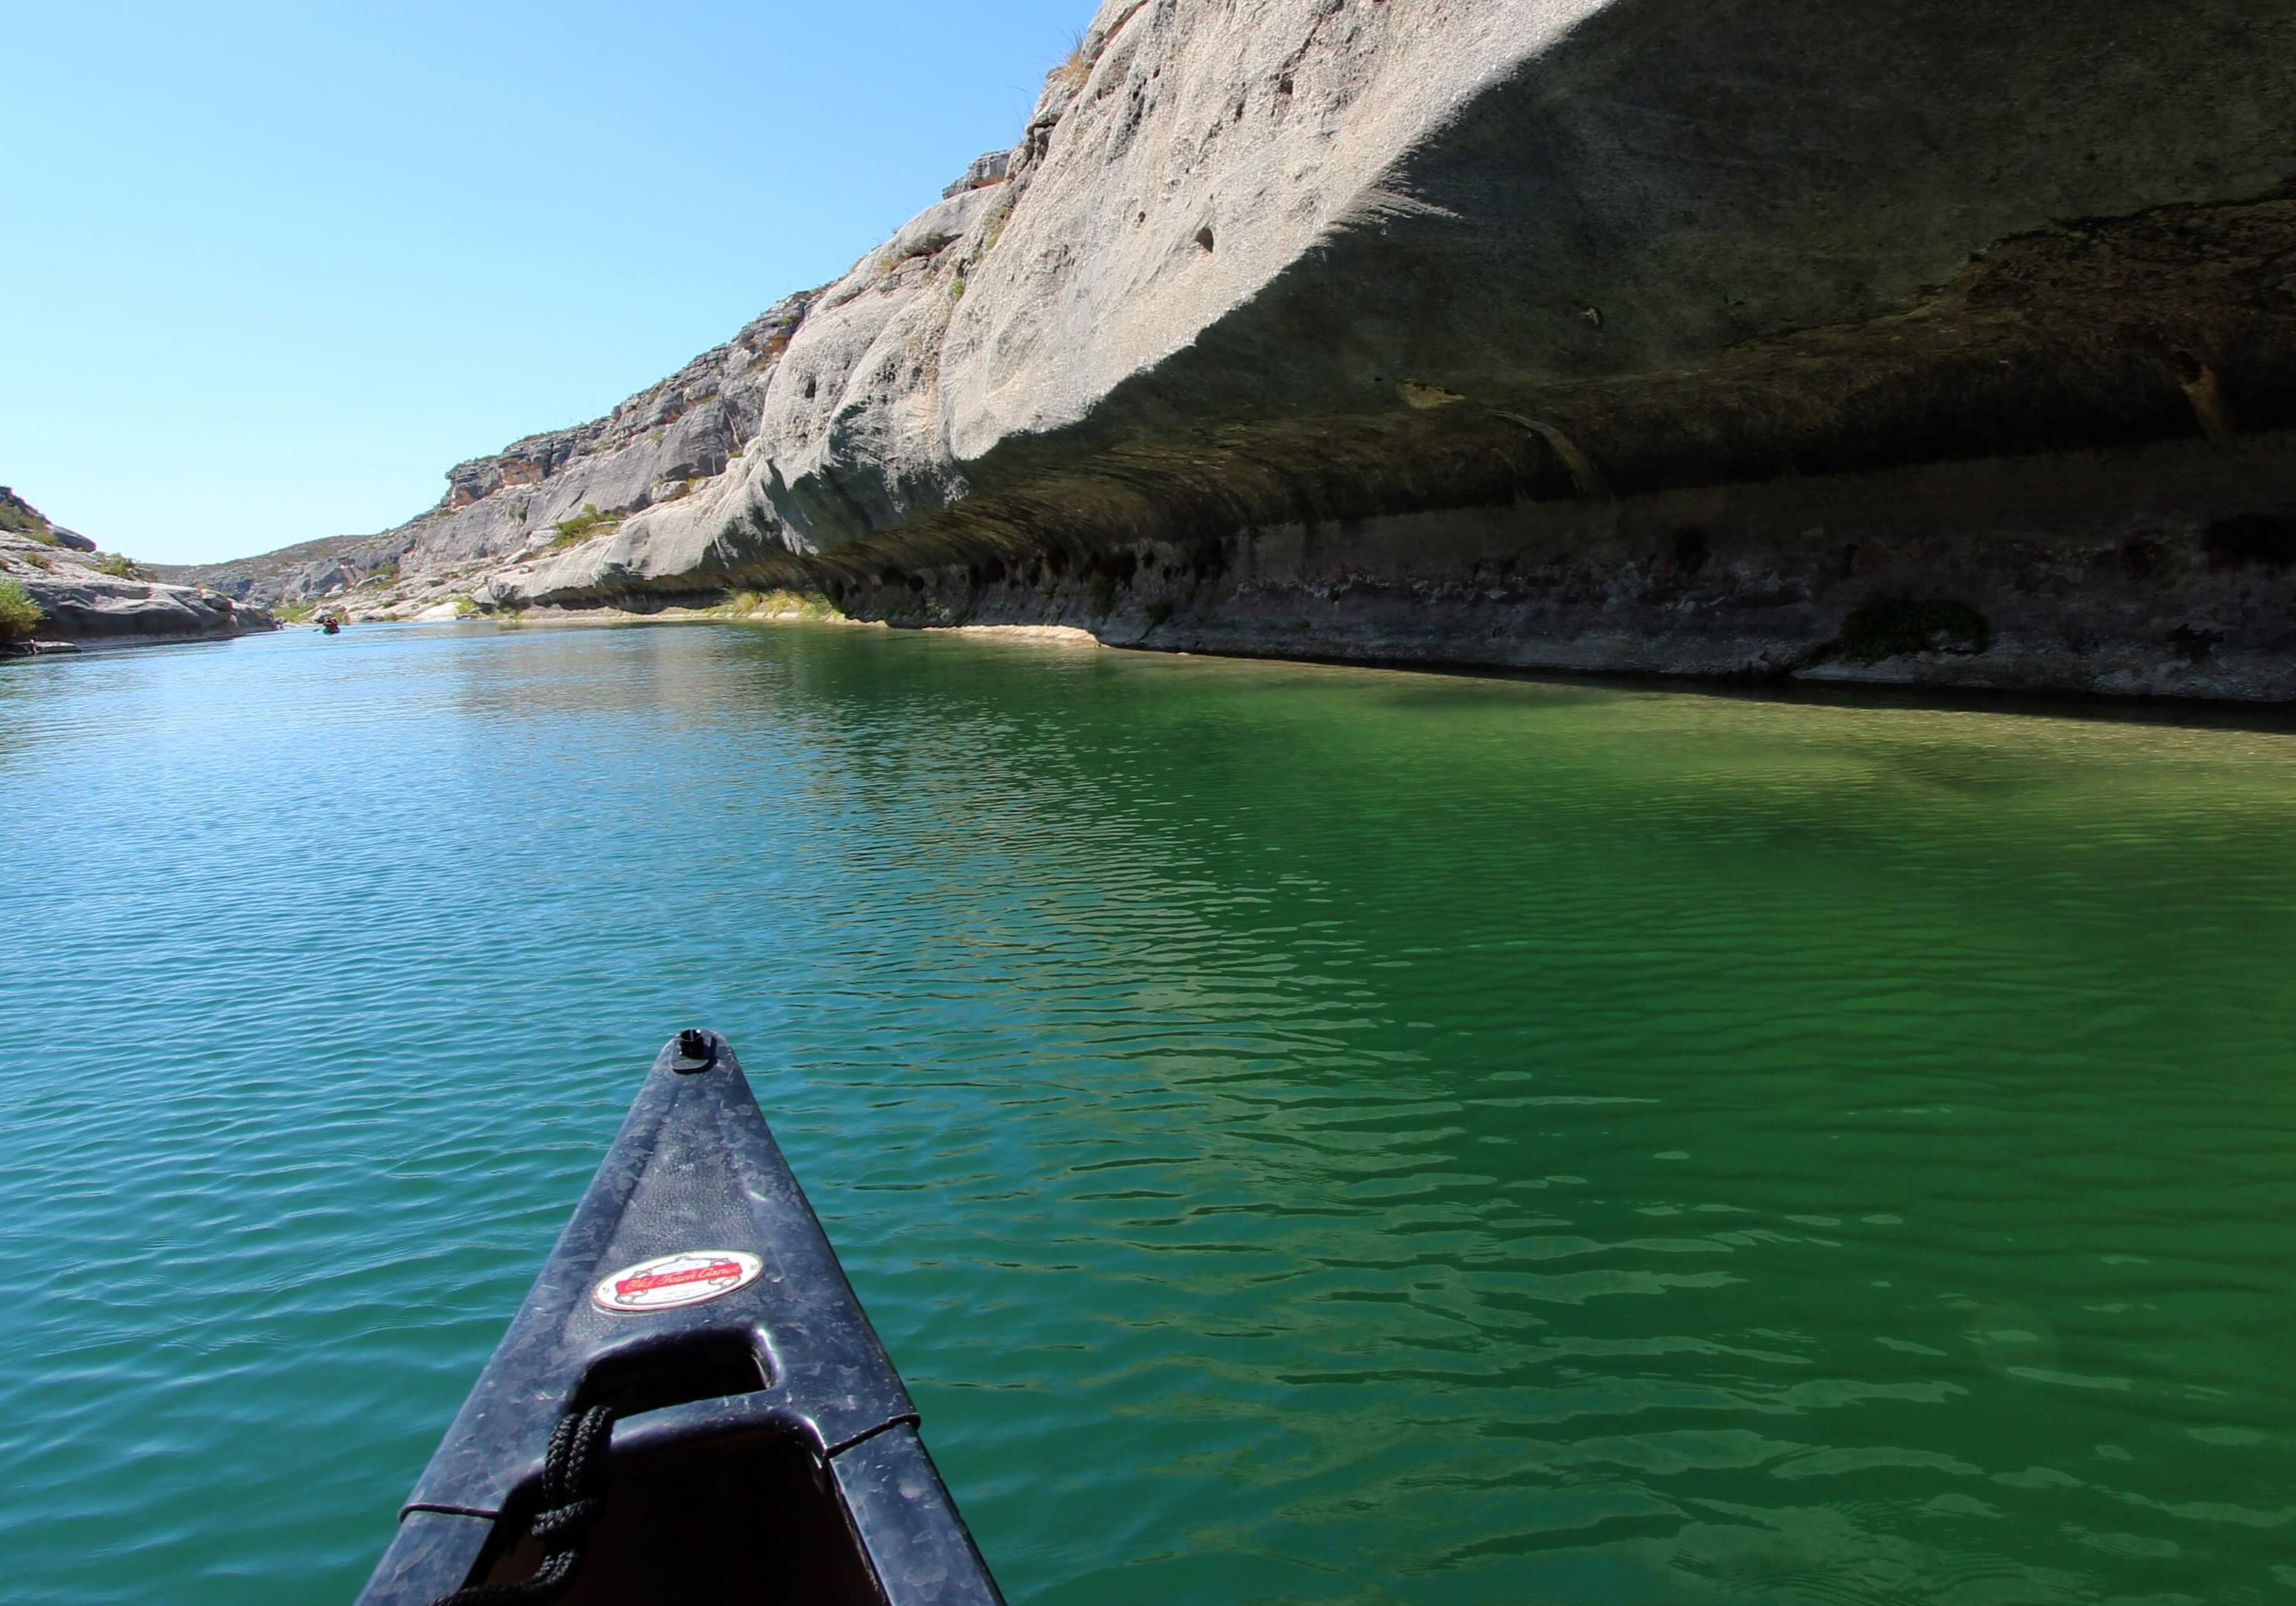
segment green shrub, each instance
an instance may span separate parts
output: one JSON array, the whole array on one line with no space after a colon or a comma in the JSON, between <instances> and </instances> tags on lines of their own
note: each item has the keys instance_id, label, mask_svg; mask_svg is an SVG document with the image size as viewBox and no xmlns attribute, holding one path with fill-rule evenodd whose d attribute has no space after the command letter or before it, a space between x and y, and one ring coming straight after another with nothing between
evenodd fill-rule
<instances>
[{"instance_id":1,"label":"green shrub","mask_svg":"<svg viewBox=\"0 0 2296 1606\"><path fill-rule=\"evenodd\" d=\"M15 642L28 639L45 615L21 584L12 578L0 577L0 642Z\"/></svg>"},{"instance_id":2,"label":"green shrub","mask_svg":"<svg viewBox=\"0 0 2296 1606\"><path fill-rule=\"evenodd\" d=\"M545 551L557 551L577 545L618 528L622 520L619 515L603 512L594 504L586 503L579 512L558 521L554 525L554 537L544 547Z\"/></svg>"},{"instance_id":3,"label":"green shrub","mask_svg":"<svg viewBox=\"0 0 2296 1606\"><path fill-rule=\"evenodd\" d=\"M98 566L100 572L111 577L129 579L138 579L143 578L135 564L122 553L102 553Z\"/></svg>"},{"instance_id":4,"label":"green shrub","mask_svg":"<svg viewBox=\"0 0 2296 1606\"><path fill-rule=\"evenodd\" d=\"M1845 619L1838 642L1842 657L1857 663L1873 664L1898 655L1927 651L1983 653L1991 644L1990 627L1983 615L1963 602L1945 598L1915 599L1900 595L1872 597L1858 604Z\"/></svg>"},{"instance_id":5,"label":"green shrub","mask_svg":"<svg viewBox=\"0 0 2296 1606\"><path fill-rule=\"evenodd\" d=\"M744 591L733 594L716 610L735 618L747 618L763 614L808 620L837 619L843 615L824 597L782 588L766 592Z\"/></svg>"},{"instance_id":6,"label":"green shrub","mask_svg":"<svg viewBox=\"0 0 2296 1606\"><path fill-rule=\"evenodd\" d=\"M455 619L463 619L479 617L484 611L472 596L466 594L457 594L450 599Z\"/></svg>"},{"instance_id":7,"label":"green shrub","mask_svg":"<svg viewBox=\"0 0 2296 1606\"><path fill-rule=\"evenodd\" d=\"M300 624L310 620L316 612L316 603L307 600L281 603L272 610L275 618L283 623Z\"/></svg>"}]
</instances>

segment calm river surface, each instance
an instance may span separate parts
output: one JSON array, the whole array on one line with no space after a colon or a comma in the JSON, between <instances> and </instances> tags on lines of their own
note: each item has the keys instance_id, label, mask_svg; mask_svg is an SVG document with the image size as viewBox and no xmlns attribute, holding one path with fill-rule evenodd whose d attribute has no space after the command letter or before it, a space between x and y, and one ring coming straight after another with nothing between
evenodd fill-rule
<instances>
[{"instance_id":1,"label":"calm river surface","mask_svg":"<svg viewBox=\"0 0 2296 1606\"><path fill-rule=\"evenodd\" d=\"M2296 734L1991 711L1838 706L1142 656L882 631L703 626L603 630L361 628L0 669L0 1579L10 1602L342 1601L361 1583L404 1495L530 1280L663 1038L690 1022L726 1030L924 1414L928 1440L1015 1606L1324 1602L2296 1602Z\"/></svg>"}]
</instances>

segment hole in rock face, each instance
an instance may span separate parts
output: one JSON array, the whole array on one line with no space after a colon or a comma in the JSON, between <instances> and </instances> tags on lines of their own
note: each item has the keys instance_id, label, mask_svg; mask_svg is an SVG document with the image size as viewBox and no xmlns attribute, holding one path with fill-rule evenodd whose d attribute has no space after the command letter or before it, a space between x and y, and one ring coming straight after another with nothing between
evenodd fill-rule
<instances>
[{"instance_id":1,"label":"hole in rock face","mask_svg":"<svg viewBox=\"0 0 2296 1606\"><path fill-rule=\"evenodd\" d=\"M806 381L803 388L803 397L809 401L816 397L817 389L817 380L809 377Z\"/></svg>"},{"instance_id":2,"label":"hole in rock face","mask_svg":"<svg viewBox=\"0 0 2296 1606\"><path fill-rule=\"evenodd\" d=\"M1672 559L1675 566L1685 576L1695 577L1702 570L1710 554L1710 548L1707 533L1702 528L1685 528L1676 532L1672 543Z\"/></svg>"},{"instance_id":3,"label":"hole in rock face","mask_svg":"<svg viewBox=\"0 0 2296 1606\"><path fill-rule=\"evenodd\" d=\"M1200 228L1193 236L1195 242L1200 248L1207 252L1213 251L1215 241L1213 231L1207 225Z\"/></svg>"}]
</instances>

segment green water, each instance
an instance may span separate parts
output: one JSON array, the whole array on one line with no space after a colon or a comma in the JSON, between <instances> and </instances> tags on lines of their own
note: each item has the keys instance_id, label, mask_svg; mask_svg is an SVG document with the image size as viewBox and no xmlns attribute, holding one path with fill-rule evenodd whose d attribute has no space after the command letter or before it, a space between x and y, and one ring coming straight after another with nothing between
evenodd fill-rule
<instances>
[{"instance_id":1,"label":"green water","mask_svg":"<svg viewBox=\"0 0 2296 1606\"><path fill-rule=\"evenodd\" d=\"M348 1597L668 1032L701 1021L727 1031L924 1414L929 1442L1014 1602L1953 1602L2296 1601L2296 735L2263 728L1759 701L1133 656L879 632L703 627L603 631L362 629L0 670L0 1594L13 1602L326 1601Z\"/></svg>"}]
</instances>

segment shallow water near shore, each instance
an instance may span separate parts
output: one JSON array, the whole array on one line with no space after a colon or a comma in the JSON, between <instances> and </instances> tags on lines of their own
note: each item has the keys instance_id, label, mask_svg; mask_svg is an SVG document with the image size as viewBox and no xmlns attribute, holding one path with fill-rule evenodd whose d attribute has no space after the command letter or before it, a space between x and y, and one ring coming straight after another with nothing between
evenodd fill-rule
<instances>
[{"instance_id":1,"label":"shallow water near shore","mask_svg":"<svg viewBox=\"0 0 2296 1606\"><path fill-rule=\"evenodd\" d=\"M2296 1602L2296 735L2267 725L1824 703L1178 659L882 631L691 626L587 631L372 628L17 666L0 673L0 1260L12 1286L0 1328L0 1594L17 1603L346 1600L602 1152L654 1049L687 1023L726 1031L924 1416L927 1441L1015 1603Z\"/></svg>"}]
</instances>

